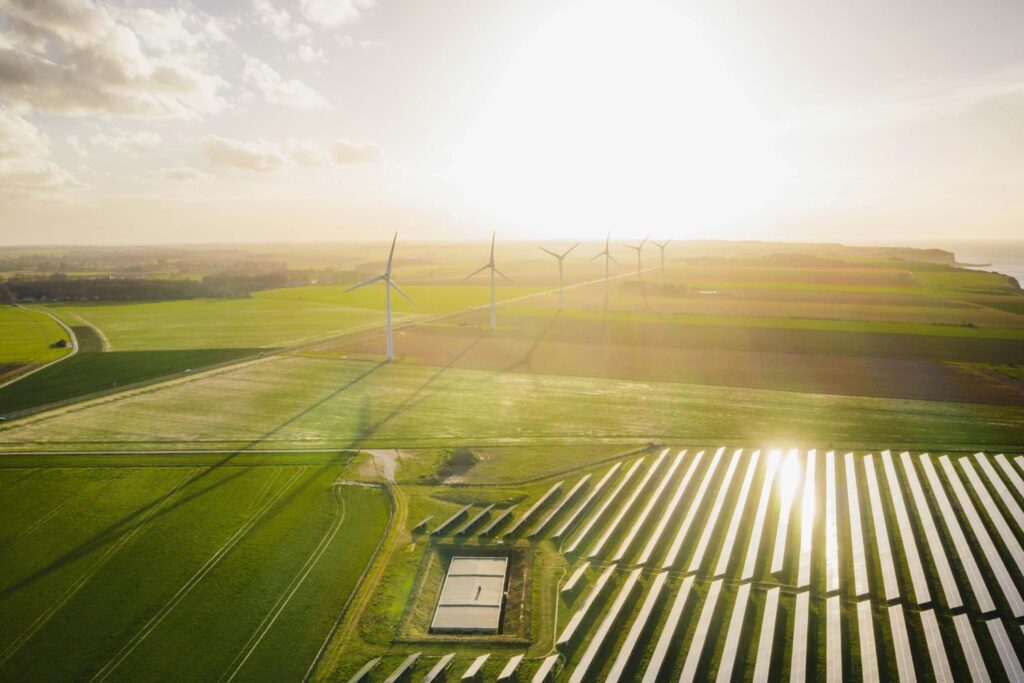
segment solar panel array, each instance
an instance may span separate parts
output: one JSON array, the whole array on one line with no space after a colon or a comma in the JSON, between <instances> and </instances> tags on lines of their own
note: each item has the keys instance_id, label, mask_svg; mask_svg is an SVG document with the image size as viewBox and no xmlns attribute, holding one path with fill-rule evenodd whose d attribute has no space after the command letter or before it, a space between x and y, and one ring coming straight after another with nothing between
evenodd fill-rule
<instances>
[{"instance_id":1,"label":"solar panel array","mask_svg":"<svg viewBox=\"0 0 1024 683\"><path fill-rule=\"evenodd\" d=\"M521 531L529 519L539 519L528 537L531 542L549 542L565 556L568 565L556 592L561 605L554 653L514 663L537 680L608 681L787 680L796 683L823 676L828 680L952 680L958 673L976 680L1024 680L1021 665L1024 642L1024 457L881 453L718 449L669 452L617 462L565 481L569 494L554 485L512 527ZM496 536L514 542L510 530Z\"/></svg>"}]
</instances>

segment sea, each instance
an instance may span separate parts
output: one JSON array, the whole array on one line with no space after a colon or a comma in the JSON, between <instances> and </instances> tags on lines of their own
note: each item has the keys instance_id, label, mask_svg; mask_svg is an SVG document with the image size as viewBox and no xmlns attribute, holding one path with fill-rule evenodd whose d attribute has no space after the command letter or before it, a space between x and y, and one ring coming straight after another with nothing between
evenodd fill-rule
<instances>
[{"instance_id":1,"label":"sea","mask_svg":"<svg viewBox=\"0 0 1024 683\"><path fill-rule=\"evenodd\" d=\"M978 270L998 272L1016 278L1019 284L1024 288L1024 240L947 240L937 239L928 241L918 240L899 244L898 246L944 249L955 253L958 264L972 264L968 266Z\"/></svg>"}]
</instances>

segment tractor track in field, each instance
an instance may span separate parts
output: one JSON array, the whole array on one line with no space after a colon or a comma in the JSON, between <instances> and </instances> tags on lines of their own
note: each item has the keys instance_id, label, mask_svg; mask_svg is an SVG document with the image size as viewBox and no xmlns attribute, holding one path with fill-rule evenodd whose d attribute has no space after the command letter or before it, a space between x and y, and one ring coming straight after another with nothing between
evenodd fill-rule
<instances>
[{"instance_id":1,"label":"tractor track in field","mask_svg":"<svg viewBox=\"0 0 1024 683\"><path fill-rule=\"evenodd\" d=\"M284 495L306 471L307 467L300 467L260 508L244 521L241 525L176 592L121 648L108 662L93 675L91 681L105 681L191 592L234 548L259 522L263 517Z\"/></svg>"},{"instance_id":2,"label":"tractor track in field","mask_svg":"<svg viewBox=\"0 0 1024 683\"><path fill-rule=\"evenodd\" d=\"M158 504L152 507L130 527L93 563L79 576L57 600L33 621L26 630L0 653L0 668L53 617L66 603L72 599L113 556L130 542L144 526L158 514L174 496L180 490L191 481L193 475L197 470L193 468L188 470L180 482L165 494Z\"/></svg>"}]
</instances>

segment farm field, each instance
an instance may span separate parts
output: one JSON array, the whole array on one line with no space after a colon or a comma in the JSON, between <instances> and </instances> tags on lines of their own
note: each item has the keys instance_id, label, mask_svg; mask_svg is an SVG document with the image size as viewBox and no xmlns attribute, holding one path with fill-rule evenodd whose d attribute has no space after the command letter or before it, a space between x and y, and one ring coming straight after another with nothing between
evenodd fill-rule
<instances>
[{"instance_id":1,"label":"farm field","mask_svg":"<svg viewBox=\"0 0 1024 683\"><path fill-rule=\"evenodd\" d=\"M459 676L479 655L488 654L484 677L492 681L513 656L523 655L519 680L527 680L552 657L554 680L667 680L824 678L830 670L850 679L881 677L930 680L935 676L1013 678L1021 667L1024 572L1021 553L1024 458L1011 456L694 447L658 449L530 485L519 496L505 497L474 532L459 532L461 522L431 534L445 517L469 501L463 521L497 500L486 488L469 488L443 508L437 489L408 486L410 552L395 551L387 576L416 573L416 584L385 583L362 617L362 626L345 640L335 639L318 678L344 678L379 656L372 680L380 680L416 652L413 677L419 678L450 652L449 675ZM533 556L532 635L523 643L504 633L496 636L403 635L431 604L423 584L437 552L463 555L525 552ZM569 486L581 481L584 494L570 499ZM561 491L546 500L542 495L553 483ZM521 609L510 595L507 610Z\"/></svg>"},{"instance_id":2,"label":"farm field","mask_svg":"<svg viewBox=\"0 0 1024 683\"><path fill-rule=\"evenodd\" d=\"M911 401L743 389L684 384L449 369L401 363L393 364L312 358L286 355L62 408L0 426L0 450L97 450L239 448L255 442L263 448L346 448L358 446L393 448L565 444L575 441L629 443L665 438L741 443L766 430L788 442L813 443L920 445L954 450L967 447L1010 448L1017 442L1024 408L934 401ZM500 411L481 411L479 406L502 406Z\"/></svg>"},{"instance_id":3,"label":"farm field","mask_svg":"<svg viewBox=\"0 0 1024 683\"><path fill-rule=\"evenodd\" d=\"M69 469L41 461L24 466L0 468L0 553L5 569L0 587L0 675L6 680L204 678L222 675L225 680L299 680L309 669L378 545L389 519L388 502L381 489L337 484L348 457L336 453L333 458L305 464L236 465L233 456L165 465L154 455L144 464L92 464L84 457Z\"/></svg>"},{"instance_id":4,"label":"farm field","mask_svg":"<svg viewBox=\"0 0 1024 683\"><path fill-rule=\"evenodd\" d=\"M52 348L53 344L61 340L70 343L69 335L54 320L40 313L16 306L2 305L0 309L0 330L4 330L0 337L0 382L7 375L26 366L34 366L54 360L69 353L71 348Z\"/></svg>"}]
</instances>

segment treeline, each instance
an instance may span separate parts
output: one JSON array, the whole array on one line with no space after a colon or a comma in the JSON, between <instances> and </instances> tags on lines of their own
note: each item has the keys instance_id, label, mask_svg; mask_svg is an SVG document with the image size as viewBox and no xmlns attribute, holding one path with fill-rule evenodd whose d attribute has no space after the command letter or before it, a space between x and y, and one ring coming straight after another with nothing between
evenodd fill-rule
<instances>
[{"instance_id":1,"label":"treeline","mask_svg":"<svg viewBox=\"0 0 1024 683\"><path fill-rule=\"evenodd\" d=\"M359 281L359 274L354 271L304 270L291 270L283 269L266 272L224 272L207 275L200 279L173 279L118 277L71 277L61 274L30 278L22 277L0 280L0 300L6 303L44 301L144 301L207 298L243 298L255 291L313 284L347 284Z\"/></svg>"}]
</instances>

